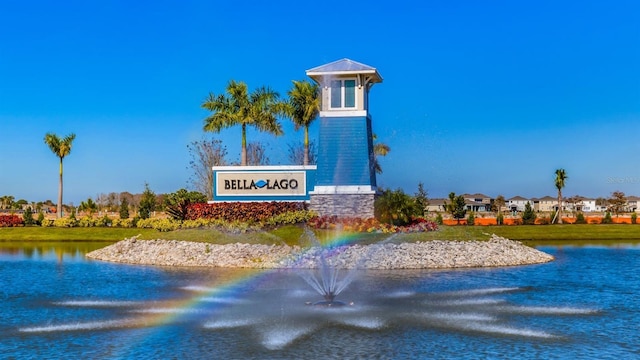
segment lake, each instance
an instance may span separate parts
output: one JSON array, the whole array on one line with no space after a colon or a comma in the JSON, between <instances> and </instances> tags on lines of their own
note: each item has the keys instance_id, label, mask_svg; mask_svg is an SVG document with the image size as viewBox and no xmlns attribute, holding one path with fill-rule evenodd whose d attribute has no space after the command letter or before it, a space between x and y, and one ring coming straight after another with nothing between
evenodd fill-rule
<instances>
[{"instance_id":1,"label":"lake","mask_svg":"<svg viewBox=\"0 0 640 360\"><path fill-rule=\"evenodd\" d=\"M148 359L214 358L227 359L480 359L625 359L640 358L638 342L640 318L640 248L637 244L542 246L538 248L555 256L557 261L545 264L518 267L446 270L350 271L338 275L352 280L336 299L347 304L330 308L308 305L322 299L297 271L269 271L138 266L108 263L84 259L84 252L103 245L68 243L62 246L0 248L0 340L0 357L7 359L37 358Z\"/></svg>"}]
</instances>

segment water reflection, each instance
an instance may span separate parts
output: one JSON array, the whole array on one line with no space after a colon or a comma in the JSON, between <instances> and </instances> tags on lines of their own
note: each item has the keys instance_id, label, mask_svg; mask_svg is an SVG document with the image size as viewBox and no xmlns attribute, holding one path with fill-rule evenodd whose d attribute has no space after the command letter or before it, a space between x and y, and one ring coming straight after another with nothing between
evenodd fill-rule
<instances>
[{"instance_id":1,"label":"water reflection","mask_svg":"<svg viewBox=\"0 0 640 360\"><path fill-rule=\"evenodd\" d=\"M85 254L91 251L104 247L114 242L7 242L5 243L0 243L0 259L5 260L56 260L60 262L73 260L76 261L85 259Z\"/></svg>"}]
</instances>

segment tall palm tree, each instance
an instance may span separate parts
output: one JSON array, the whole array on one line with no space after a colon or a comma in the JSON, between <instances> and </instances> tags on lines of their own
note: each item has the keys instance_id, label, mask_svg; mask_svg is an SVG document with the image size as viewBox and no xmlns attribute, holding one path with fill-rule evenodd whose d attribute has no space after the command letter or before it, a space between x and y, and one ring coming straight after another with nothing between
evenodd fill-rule
<instances>
[{"instance_id":1,"label":"tall palm tree","mask_svg":"<svg viewBox=\"0 0 640 360\"><path fill-rule=\"evenodd\" d=\"M57 212L57 217L60 218L62 217L63 189L63 158L69 154L71 150L73 142L75 138L75 134L72 133L63 138L62 139L55 134L51 133L47 133L44 138L44 141L55 155L59 157L60 161L59 166L59 182Z\"/></svg>"},{"instance_id":2,"label":"tall palm tree","mask_svg":"<svg viewBox=\"0 0 640 360\"><path fill-rule=\"evenodd\" d=\"M381 156L385 156L391 151L390 147L386 144L378 142L377 141L377 135L373 133L372 138L374 142L375 142L373 146L374 160L374 169L376 174L382 174L382 169L378 161L378 157Z\"/></svg>"},{"instance_id":3,"label":"tall palm tree","mask_svg":"<svg viewBox=\"0 0 640 360\"><path fill-rule=\"evenodd\" d=\"M304 128L304 146L303 165L309 165L309 127L313 121L317 118L320 110L320 104L319 87L317 83L313 83L305 80L299 81L293 80L293 86L287 93L289 98L287 102L283 103L283 112L287 117L291 119L295 126L295 131L302 127Z\"/></svg>"},{"instance_id":4,"label":"tall palm tree","mask_svg":"<svg viewBox=\"0 0 640 360\"><path fill-rule=\"evenodd\" d=\"M210 93L208 99L200 106L214 113L205 119L204 131L219 132L223 129L240 125L242 130L241 165L247 166L247 152L246 129L249 124L259 130L271 133L277 136L283 133L281 126L277 120L280 111L278 97L278 93L264 86L249 94L245 82L238 82L231 80L227 86L226 93L217 95Z\"/></svg>"},{"instance_id":5,"label":"tall palm tree","mask_svg":"<svg viewBox=\"0 0 640 360\"><path fill-rule=\"evenodd\" d=\"M558 224L562 224L562 189L564 188L566 179L569 179L564 169L557 169L555 172L556 177L555 180L555 186L558 190L558 210L557 214L558 220Z\"/></svg>"}]
</instances>

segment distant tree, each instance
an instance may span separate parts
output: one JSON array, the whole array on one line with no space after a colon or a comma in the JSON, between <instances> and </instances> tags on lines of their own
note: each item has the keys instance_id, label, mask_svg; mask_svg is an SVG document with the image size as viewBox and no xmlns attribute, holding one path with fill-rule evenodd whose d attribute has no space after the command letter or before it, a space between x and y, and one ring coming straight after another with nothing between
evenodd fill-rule
<instances>
[{"instance_id":1,"label":"distant tree","mask_svg":"<svg viewBox=\"0 0 640 360\"><path fill-rule=\"evenodd\" d=\"M288 146L288 158L290 163L294 165L304 165L305 153L305 148L303 143L290 143ZM315 165L317 161L317 155L314 142L310 142L308 148L308 165Z\"/></svg>"},{"instance_id":2,"label":"distant tree","mask_svg":"<svg viewBox=\"0 0 640 360\"><path fill-rule=\"evenodd\" d=\"M391 150L389 146L383 143L377 141L377 135L373 133L373 137L374 145L373 143L374 163L374 170L376 174L382 174L383 172L378 160L379 156L386 156Z\"/></svg>"},{"instance_id":3,"label":"distant tree","mask_svg":"<svg viewBox=\"0 0 640 360\"><path fill-rule=\"evenodd\" d=\"M41 226L45 220L45 216L43 212L40 211L38 214L38 216L36 222L37 225Z\"/></svg>"},{"instance_id":4,"label":"distant tree","mask_svg":"<svg viewBox=\"0 0 640 360\"><path fill-rule=\"evenodd\" d=\"M116 192L112 192L107 195L107 207L108 211L113 212L117 211L118 210L119 200L119 196Z\"/></svg>"},{"instance_id":5,"label":"distant tree","mask_svg":"<svg viewBox=\"0 0 640 360\"><path fill-rule=\"evenodd\" d=\"M247 126L251 126L260 131L268 132L278 136L284 134L276 117L282 113L282 107L278 93L266 87L259 88L250 94L245 83L232 80L227 84L226 94L217 95L210 93L208 99L200 106L214 113L205 119L204 131L219 132L224 129L238 125L241 125L241 166L247 166L247 147L246 132Z\"/></svg>"},{"instance_id":6,"label":"distant tree","mask_svg":"<svg viewBox=\"0 0 640 360\"><path fill-rule=\"evenodd\" d=\"M381 222L400 226L408 224L412 221L412 217L417 215L418 211L416 203L412 197L406 194L400 189L394 191L387 189L382 191L382 194L375 200L374 207L375 217Z\"/></svg>"},{"instance_id":7,"label":"distant tree","mask_svg":"<svg viewBox=\"0 0 640 360\"><path fill-rule=\"evenodd\" d=\"M119 214L120 219L128 219L129 217L129 203L127 199L127 197L123 197L120 203Z\"/></svg>"},{"instance_id":8,"label":"distant tree","mask_svg":"<svg viewBox=\"0 0 640 360\"><path fill-rule=\"evenodd\" d=\"M288 92L288 101L283 103L284 115L291 119L294 124L296 132L302 127L304 129L303 148L303 160L302 165L307 165L311 164L310 151L309 128L312 123L318 116L320 109L320 101L319 88L318 84L305 80L300 81L293 81L293 86Z\"/></svg>"},{"instance_id":9,"label":"distant tree","mask_svg":"<svg viewBox=\"0 0 640 360\"><path fill-rule=\"evenodd\" d=\"M473 212L470 212L467 218L467 225L474 225L475 223L475 216Z\"/></svg>"},{"instance_id":10,"label":"distant tree","mask_svg":"<svg viewBox=\"0 0 640 360\"><path fill-rule=\"evenodd\" d=\"M495 199L492 205L492 210L497 213L500 213L502 208L505 206L506 202L506 201L503 195L498 195Z\"/></svg>"},{"instance_id":11,"label":"distant tree","mask_svg":"<svg viewBox=\"0 0 640 360\"><path fill-rule=\"evenodd\" d=\"M193 189L206 195L208 200L213 200L213 179L212 166L224 166L228 164L226 159L227 155L227 150L222 141L211 137L211 139L203 139L198 141L194 141L189 145L187 145L191 158L189 164L189 168L193 171L189 181Z\"/></svg>"},{"instance_id":12,"label":"distant tree","mask_svg":"<svg viewBox=\"0 0 640 360\"><path fill-rule=\"evenodd\" d=\"M35 222L33 218L33 214L32 209L31 207L27 207L24 212L23 215L23 221L26 226L35 224Z\"/></svg>"},{"instance_id":13,"label":"distant tree","mask_svg":"<svg viewBox=\"0 0 640 360\"><path fill-rule=\"evenodd\" d=\"M174 219L181 220L185 220L186 218L189 205L197 203L203 203L208 200L204 194L194 191L188 191L185 189L181 189L173 193L167 194L164 200L166 212L168 214Z\"/></svg>"},{"instance_id":14,"label":"distant tree","mask_svg":"<svg viewBox=\"0 0 640 360\"><path fill-rule=\"evenodd\" d=\"M108 195L104 193L98 193L95 198L95 202L97 206L97 211L109 210L108 209Z\"/></svg>"},{"instance_id":15,"label":"distant tree","mask_svg":"<svg viewBox=\"0 0 640 360\"><path fill-rule=\"evenodd\" d=\"M145 189L141 197L139 207L138 214L141 219L146 219L151 216L151 212L155 210L157 205L156 202L156 196L154 192L149 188L149 184L145 182Z\"/></svg>"},{"instance_id":16,"label":"distant tree","mask_svg":"<svg viewBox=\"0 0 640 360\"><path fill-rule=\"evenodd\" d=\"M466 206L464 197L461 195L457 196L453 191L449 195L449 203L445 202L445 207L448 213L450 213L454 219L456 219L458 224L460 223L460 219L464 218L466 214Z\"/></svg>"},{"instance_id":17,"label":"distant tree","mask_svg":"<svg viewBox=\"0 0 640 360\"><path fill-rule=\"evenodd\" d=\"M258 142L252 142L247 145L246 156L247 156L246 165L250 165L254 166L261 165L267 165L270 163L270 159L266 155L266 148L262 143Z\"/></svg>"},{"instance_id":18,"label":"distant tree","mask_svg":"<svg viewBox=\"0 0 640 360\"><path fill-rule=\"evenodd\" d=\"M1 197L0 198L0 209L7 209L11 208L14 200L14 197L9 195L5 195Z\"/></svg>"},{"instance_id":19,"label":"distant tree","mask_svg":"<svg viewBox=\"0 0 640 360\"><path fill-rule=\"evenodd\" d=\"M90 198L89 197L86 201L82 201L79 207L78 206L78 211L86 212L89 216L93 216L93 214L97 211L98 207L96 203Z\"/></svg>"},{"instance_id":20,"label":"distant tree","mask_svg":"<svg viewBox=\"0 0 640 360\"><path fill-rule=\"evenodd\" d=\"M75 138L75 134L72 133L63 138L59 138L56 134L48 133L45 136L44 141L50 149L59 159L59 183L58 194L57 215L58 219L62 217L63 191L63 158L70 154L73 142Z\"/></svg>"},{"instance_id":21,"label":"distant tree","mask_svg":"<svg viewBox=\"0 0 640 360\"><path fill-rule=\"evenodd\" d=\"M529 201L525 205L525 209L523 213L522 214L522 220L523 224L527 225L531 225L535 224L536 216L536 214Z\"/></svg>"},{"instance_id":22,"label":"distant tree","mask_svg":"<svg viewBox=\"0 0 640 360\"><path fill-rule=\"evenodd\" d=\"M423 216L425 215L427 206L429 205L428 194L427 190L424 189L424 186L422 182L419 182L418 186L418 190L415 194L414 197L418 210L418 215Z\"/></svg>"},{"instance_id":23,"label":"distant tree","mask_svg":"<svg viewBox=\"0 0 640 360\"><path fill-rule=\"evenodd\" d=\"M616 216L618 216L620 212L624 212L626 206L627 200L624 192L618 191L614 191L608 201L609 203L610 211L614 212Z\"/></svg>"},{"instance_id":24,"label":"distant tree","mask_svg":"<svg viewBox=\"0 0 640 360\"><path fill-rule=\"evenodd\" d=\"M557 169L555 172L556 177L555 178L555 186L558 191L558 201L557 222L558 224L562 224L562 190L565 185L565 183L568 178L564 169Z\"/></svg>"}]
</instances>

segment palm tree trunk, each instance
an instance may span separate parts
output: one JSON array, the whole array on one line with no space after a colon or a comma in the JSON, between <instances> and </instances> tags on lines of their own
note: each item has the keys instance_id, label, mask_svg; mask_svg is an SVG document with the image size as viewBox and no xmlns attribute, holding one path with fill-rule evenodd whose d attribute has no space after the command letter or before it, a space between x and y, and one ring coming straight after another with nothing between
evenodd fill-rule
<instances>
[{"instance_id":1,"label":"palm tree trunk","mask_svg":"<svg viewBox=\"0 0 640 360\"><path fill-rule=\"evenodd\" d=\"M247 164L247 154L246 133L246 124L242 124L242 133L241 138L242 136L241 151L241 166L246 166Z\"/></svg>"},{"instance_id":2,"label":"palm tree trunk","mask_svg":"<svg viewBox=\"0 0 640 360\"><path fill-rule=\"evenodd\" d=\"M307 166L308 164L309 166L309 139L308 128L309 127L305 126L304 135L304 154L303 165Z\"/></svg>"},{"instance_id":3,"label":"palm tree trunk","mask_svg":"<svg viewBox=\"0 0 640 360\"><path fill-rule=\"evenodd\" d=\"M562 194L560 189L558 192L558 224L562 224Z\"/></svg>"},{"instance_id":4,"label":"palm tree trunk","mask_svg":"<svg viewBox=\"0 0 640 360\"><path fill-rule=\"evenodd\" d=\"M59 176L59 188L57 210L57 218L61 218L62 216L62 212L63 190L63 159L64 158L60 157Z\"/></svg>"}]
</instances>

